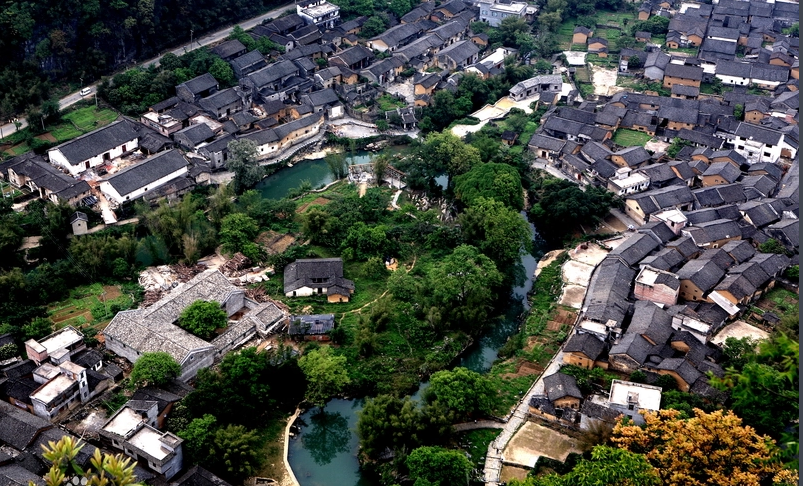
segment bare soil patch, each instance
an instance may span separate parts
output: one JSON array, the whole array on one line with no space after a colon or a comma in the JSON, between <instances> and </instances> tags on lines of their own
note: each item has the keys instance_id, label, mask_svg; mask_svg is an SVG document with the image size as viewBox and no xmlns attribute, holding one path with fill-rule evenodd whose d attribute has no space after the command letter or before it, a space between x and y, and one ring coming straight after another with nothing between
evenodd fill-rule
<instances>
[{"instance_id":1,"label":"bare soil patch","mask_svg":"<svg viewBox=\"0 0 803 486\"><path fill-rule=\"evenodd\" d=\"M322 206L327 204L331 202L331 200L323 197L319 197L314 200L307 203L303 204L296 209L296 213L300 214L306 211L310 207L315 205Z\"/></svg>"},{"instance_id":2,"label":"bare soil patch","mask_svg":"<svg viewBox=\"0 0 803 486\"><path fill-rule=\"evenodd\" d=\"M500 377L507 380L525 376L535 375L539 374L543 372L543 368L536 364L529 361L523 360L519 362L519 367L515 373L509 373L501 374Z\"/></svg>"},{"instance_id":3,"label":"bare soil patch","mask_svg":"<svg viewBox=\"0 0 803 486\"><path fill-rule=\"evenodd\" d=\"M500 480L504 483L508 482L512 479L516 479L522 481L526 480L529 470L529 469L507 465L503 465L500 474Z\"/></svg>"},{"instance_id":4,"label":"bare soil patch","mask_svg":"<svg viewBox=\"0 0 803 486\"><path fill-rule=\"evenodd\" d=\"M103 286L103 290L105 294L105 298L107 301L115 299L121 296L122 292L118 286Z\"/></svg>"},{"instance_id":5,"label":"bare soil patch","mask_svg":"<svg viewBox=\"0 0 803 486\"><path fill-rule=\"evenodd\" d=\"M88 321L92 321L92 315L90 310L77 309L73 306L67 308L52 316L51 315L51 320L57 325L69 320L76 319L82 316Z\"/></svg>"},{"instance_id":6,"label":"bare soil patch","mask_svg":"<svg viewBox=\"0 0 803 486\"><path fill-rule=\"evenodd\" d=\"M576 439L543 426L532 422L526 422L511 440L504 452L505 463L514 464L532 468L540 455L559 461L565 461L570 452L581 452Z\"/></svg>"},{"instance_id":7,"label":"bare soil patch","mask_svg":"<svg viewBox=\"0 0 803 486\"><path fill-rule=\"evenodd\" d=\"M50 142L57 142L57 140L52 134L48 132L37 136L35 138L42 140L44 140Z\"/></svg>"},{"instance_id":8,"label":"bare soil patch","mask_svg":"<svg viewBox=\"0 0 803 486\"><path fill-rule=\"evenodd\" d=\"M278 254L283 252L297 240L293 236L286 234L282 234L272 231L268 231L260 234L256 239L257 243L264 247L269 255Z\"/></svg>"}]
</instances>

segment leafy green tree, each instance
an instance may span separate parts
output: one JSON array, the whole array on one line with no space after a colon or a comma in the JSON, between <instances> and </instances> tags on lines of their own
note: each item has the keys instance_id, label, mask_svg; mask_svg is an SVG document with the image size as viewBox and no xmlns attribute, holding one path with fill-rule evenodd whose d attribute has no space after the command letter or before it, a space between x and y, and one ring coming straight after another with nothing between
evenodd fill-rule
<instances>
[{"instance_id":1,"label":"leafy green tree","mask_svg":"<svg viewBox=\"0 0 803 486\"><path fill-rule=\"evenodd\" d=\"M758 345L757 341L749 337L742 338L728 337L722 347L722 351L725 359L722 363L723 368L732 368L736 370L740 370L755 356Z\"/></svg>"},{"instance_id":2,"label":"leafy green tree","mask_svg":"<svg viewBox=\"0 0 803 486\"><path fill-rule=\"evenodd\" d=\"M416 485L447 486L455 486L468 485L471 464L462 452L454 450L450 450L439 447L423 446L412 451L405 461L410 473L410 478L414 480Z\"/></svg>"},{"instance_id":3,"label":"leafy green tree","mask_svg":"<svg viewBox=\"0 0 803 486\"><path fill-rule=\"evenodd\" d=\"M179 326L204 340L209 340L214 336L216 329L226 327L228 321L228 317L226 311L218 303L201 300L197 300L184 309L179 318Z\"/></svg>"},{"instance_id":4,"label":"leafy green tree","mask_svg":"<svg viewBox=\"0 0 803 486\"><path fill-rule=\"evenodd\" d=\"M532 234L528 223L517 211L494 199L489 199L479 196L474 199L472 205L459 217L464 237L467 243L475 245L496 263L497 268L508 268L517 262L520 256L530 249L532 242Z\"/></svg>"},{"instance_id":5,"label":"leafy green tree","mask_svg":"<svg viewBox=\"0 0 803 486\"><path fill-rule=\"evenodd\" d=\"M420 157L433 167L436 172L446 171L452 177L468 172L471 168L481 163L478 150L465 143L449 131L437 133L432 133L428 135L420 150Z\"/></svg>"},{"instance_id":6,"label":"leafy green tree","mask_svg":"<svg viewBox=\"0 0 803 486\"><path fill-rule=\"evenodd\" d=\"M228 425L217 430L214 435L210 449L210 454L212 469L221 473L226 476L233 477L240 481L255 474L261 463L259 434L255 431L247 429L240 425Z\"/></svg>"},{"instance_id":7,"label":"leafy green tree","mask_svg":"<svg viewBox=\"0 0 803 486\"><path fill-rule=\"evenodd\" d=\"M388 283L388 288L395 299L407 302L412 302L419 293L420 289L417 279L411 275L408 271L400 268L393 272L389 278Z\"/></svg>"},{"instance_id":8,"label":"leafy green tree","mask_svg":"<svg viewBox=\"0 0 803 486\"><path fill-rule=\"evenodd\" d=\"M385 225L369 226L362 222L356 222L349 230L341 245L342 254L344 258L349 259L366 260L370 257L375 256L383 256L393 251L391 242L387 236L388 229Z\"/></svg>"},{"instance_id":9,"label":"leafy green tree","mask_svg":"<svg viewBox=\"0 0 803 486\"><path fill-rule=\"evenodd\" d=\"M421 445L424 437L426 427L422 410L408 396L403 399L390 395L380 395L372 399L367 400L359 416L357 427L357 432L360 438L361 450L369 457L374 458L383 452L387 448L394 450L410 449Z\"/></svg>"},{"instance_id":10,"label":"leafy green tree","mask_svg":"<svg viewBox=\"0 0 803 486\"><path fill-rule=\"evenodd\" d=\"M603 188L589 187L584 191L572 182L560 179L549 179L542 182L540 187L535 190L537 201L530 210L530 214L543 235L548 239L558 241L565 237L579 225L594 226L607 214L611 207L619 204L619 199L611 193Z\"/></svg>"},{"instance_id":11,"label":"leafy green tree","mask_svg":"<svg viewBox=\"0 0 803 486\"><path fill-rule=\"evenodd\" d=\"M389 5L389 9L396 17L400 18L411 10L412 6L410 0L391 0Z\"/></svg>"},{"instance_id":12,"label":"leafy green tree","mask_svg":"<svg viewBox=\"0 0 803 486\"><path fill-rule=\"evenodd\" d=\"M326 155L324 159L335 179L343 179L348 175L349 169L349 162L344 152L333 152Z\"/></svg>"},{"instance_id":13,"label":"leafy green tree","mask_svg":"<svg viewBox=\"0 0 803 486\"><path fill-rule=\"evenodd\" d=\"M305 392L305 378L298 366L297 360L290 355L287 348L281 347L274 352L258 352L255 347L248 347L236 353L230 353L225 356L218 369L201 369L197 377L195 391L185 398L186 405L193 417L200 417L206 414L213 414L221 424L234 423L256 428L264 416L277 408L284 410L292 410L303 397Z\"/></svg>"},{"instance_id":14,"label":"leafy green tree","mask_svg":"<svg viewBox=\"0 0 803 486\"><path fill-rule=\"evenodd\" d=\"M140 355L134 364L129 379L132 385L137 387L148 386L159 386L174 378L178 377L181 371L181 367L172 356L165 352L147 352Z\"/></svg>"},{"instance_id":15,"label":"leafy green tree","mask_svg":"<svg viewBox=\"0 0 803 486\"><path fill-rule=\"evenodd\" d=\"M776 239L771 238L766 241L758 245L759 252L787 255L788 253L787 249Z\"/></svg>"},{"instance_id":16,"label":"leafy green tree","mask_svg":"<svg viewBox=\"0 0 803 486\"><path fill-rule=\"evenodd\" d=\"M437 401L442 403L449 409L455 412L456 418L460 420L479 415L483 416L492 414L496 391L490 381L478 373L458 366L452 371L447 370L439 371L432 375L426 397L427 401L431 403Z\"/></svg>"},{"instance_id":17,"label":"leafy green tree","mask_svg":"<svg viewBox=\"0 0 803 486\"><path fill-rule=\"evenodd\" d=\"M494 163L484 163L476 166L466 173L455 177L455 197L470 207L480 197L488 199L494 199L516 210L521 210L524 204L523 197L523 189L518 171L510 165Z\"/></svg>"},{"instance_id":18,"label":"leafy green tree","mask_svg":"<svg viewBox=\"0 0 803 486\"><path fill-rule=\"evenodd\" d=\"M477 248L467 245L460 245L454 252L432 267L427 278L434 302L443 309L448 309L447 320L459 325L480 326L486 317L495 296L494 290L502 283L502 276L492 260L479 252Z\"/></svg>"},{"instance_id":19,"label":"leafy green tree","mask_svg":"<svg viewBox=\"0 0 803 486\"><path fill-rule=\"evenodd\" d=\"M799 415L799 344L781 333L759 343L758 352L748 356L747 361L740 370L734 367L728 368L724 378L710 377L713 386L730 393L729 405L747 424L753 426L760 433L765 433L778 438L787 426L799 427L794 422ZM782 439L789 451L797 455L798 442L796 431L794 436Z\"/></svg>"},{"instance_id":20,"label":"leafy green tree","mask_svg":"<svg viewBox=\"0 0 803 486\"><path fill-rule=\"evenodd\" d=\"M217 426L217 419L212 414L206 414L201 417L193 419L185 428L179 431L177 435L184 440L183 449L190 462L198 464L202 464L208 461L210 448L212 447L213 440Z\"/></svg>"},{"instance_id":21,"label":"leafy green tree","mask_svg":"<svg viewBox=\"0 0 803 486\"><path fill-rule=\"evenodd\" d=\"M255 220L243 213L233 213L223 218L221 222L221 228L219 234L219 240L223 246L223 251L231 254L240 252L253 261L261 261L263 257L261 248L253 241L259 232L259 226Z\"/></svg>"},{"instance_id":22,"label":"leafy green tree","mask_svg":"<svg viewBox=\"0 0 803 486\"><path fill-rule=\"evenodd\" d=\"M258 149L257 145L253 140L247 139L240 139L229 142L228 146L229 156L227 164L227 168L234 173L233 182L235 193L240 194L247 188L252 187L264 177L264 168L259 165L258 160Z\"/></svg>"},{"instance_id":23,"label":"leafy green tree","mask_svg":"<svg viewBox=\"0 0 803 486\"><path fill-rule=\"evenodd\" d=\"M47 336L53 332L53 323L48 318L40 317L33 320L22 328L25 340L34 339L40 339Z\"/></svg>"},{"instance_id":24,"label":"leafy green tree","mask_svg":"<svg viewBox=\"0 0 803 486\"><path fill-rule=\"evenodd\" d=\"M385 31L387 28L386 22L382 16L375 15L368 18L365 22L360 32L360 36L364 38L370 38L378 35Z\"/></svg>"},{"instance_id":25,"label":"leafy green tree","mask_svg":"<svg viewBox=\"0 0 803 486\"><path fill-rule=\"evenodd\" d=\"M220 83L221 87L228 87L234 85L235 81L235 75L230 65L221 58L216 58L212 63L209 69L209 73Z\"/></svg>"},{"instance_id":26,"label":"leafy green tree","mask_svg":"<svg viewBox=\"0 0 803 486\"><path fill-rule=\"evenodd\" d=\"M640 58L637 56L633 55L628 58L628 60L627 65L629 69L638 69L642 67L642 62Z\"/></svg>"},{"instance_id":27,"label":"leafy green tree","mask_svg":"<svg viewBox=\"0 0 803 486\"><path fill-rule=\"evenodd\" d=\"M329 398L343 391L351 382L346 369L347 357L335 355L328 346L305 353L299 360L299 366L307 378L308 387L305 399L309 402L322 408Z\"/></svg>"},{"instance_id":28,"label":"leafy green tree","mask_svg":"<svg viewBox=\"0 0 803 486\"><path fill-rule=\"evenodd\" d=\"M19 349L16 344L12 343L0 346L0 362L20 355Z\"/></svg>"},{"instance_id":29,"label":"leafy green tree","mask_svg":"<svg viewBox=\"0 0 803 486\"><path fill-rule=\"evenodd\" d=\"M662 484L657 472L649 463L643 455L612 447L599 445L593 448L590 459L581 459L571 471L564 475L551 474L546 476L528 478L524 481L512 480L509 486L658 486Z\"/></svg>"},{"instance_id":30,"label":"leafy green tree","mask_svg":"<svg viewBox=\"0 0 803 486\"><path fill-rule=\"evenodd\" d=\"M742 104L738 104L734 106L734 110L733 114L735 119L739 120L743 120L744 118L744 105Z\"/></svg>"}]
</instances>

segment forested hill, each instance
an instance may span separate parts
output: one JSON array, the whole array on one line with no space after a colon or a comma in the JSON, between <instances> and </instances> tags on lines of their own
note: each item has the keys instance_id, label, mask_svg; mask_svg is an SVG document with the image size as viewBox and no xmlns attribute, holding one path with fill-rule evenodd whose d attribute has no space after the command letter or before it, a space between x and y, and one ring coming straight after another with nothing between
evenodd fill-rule
<instances>
[{"instance_id":1,"label":"forested hill","mask_svg":"<svg viewBox=\"0 0 803 486\"><path fill-rule=\"evenodd\" d=\"M0 5L0 90L0 119L4 120L15 114L22 114L30 105L37 105L49 96L49 90L53 83L64 80L91 82L125 64L146 59L173 45L189 41L191 28L196 36L220 26L251 17L281 4L280 0L5 0Z\"/></svg>"}]
</instances>

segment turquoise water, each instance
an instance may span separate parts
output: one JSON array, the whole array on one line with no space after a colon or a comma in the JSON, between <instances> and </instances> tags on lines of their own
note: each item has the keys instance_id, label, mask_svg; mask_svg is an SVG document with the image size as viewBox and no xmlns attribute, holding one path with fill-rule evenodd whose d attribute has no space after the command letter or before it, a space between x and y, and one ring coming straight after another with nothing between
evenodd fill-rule
<instances>
[{"instance_id":1,"label":"turquoise water","mask_svg":"<svg viewBox=\"0 0 803 486\"><path fill-rule=\"evenodd\" d=\"M296 422L300 429L300 434L290 440L288 460L301 486L377 486L374 482L361 476L357 456L359 441L356 432L358 413L363 408L364 400L360 399L347 400L341 399L334 399L329 401L322 411L317 407L302 414Z\"/></svg>"},{"instance_id":2,"label":"turquoise water","mask_svg":"<svg viewBox=\"0 0 803 486\"><path fill-rule=\"evenodd\" d=\"M300 186L303 181L309 181L313 189L318 189L334 181L331 171L323 158L298 161L291 167L283 168L259 182L254 188L261 193L264 198L271 199L280 199L286 197L291 190ZM350 165L369 163L375 154L367 152L357 152L354 157L346 157Z\"/></svg>"}]
</instances>

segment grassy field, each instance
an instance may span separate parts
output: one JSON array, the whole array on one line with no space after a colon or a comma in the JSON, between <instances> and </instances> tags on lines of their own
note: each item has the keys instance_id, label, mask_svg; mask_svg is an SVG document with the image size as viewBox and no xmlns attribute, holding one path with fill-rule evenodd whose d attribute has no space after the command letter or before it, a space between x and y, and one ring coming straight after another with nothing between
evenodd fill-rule
<instances>
[{"instance_id":1,"label":"grassy field","mask_svg":"<svg viewBox=\"0 0 803 486\"><path fill-rule=\"evenodd\" d=\"M489 444L499 435L499 430L493 429L478 429L476 430L468 431L457 436L457 440L460 447L467 455L469 460L475 468L482 470Z\"/></svg>"},{"instance_id":2,"label":"grassy field","mask_svg":"<svg viewBox=\"0 0 803 486\"><path fill-rule=\"evenodd\" d=\"M650 135L637 131L626 129L619 129L614 133L613 142L624 147L639 146L643 146L652 138Z\"/></svg>"},{"instance_id":3,"label":"grassy field","mask_svg":"<svg viewBox=\"0 0 803 486\"><path fill-rule=\"evenodd\" d=\"M72 139L108 124L118 118L118 113L108 108L97 108L92 105L74 109L64 114L61 121L56 124L46 126L47 131L43 134L36 137L54 143L61 143ZM31 150L30 146L25 141L29 135L29 129L24 129L0 140L0 145L7 144L4 152L14 156L22 154Z\"/></svg>"}]
</instances>

